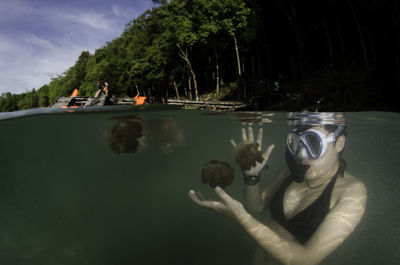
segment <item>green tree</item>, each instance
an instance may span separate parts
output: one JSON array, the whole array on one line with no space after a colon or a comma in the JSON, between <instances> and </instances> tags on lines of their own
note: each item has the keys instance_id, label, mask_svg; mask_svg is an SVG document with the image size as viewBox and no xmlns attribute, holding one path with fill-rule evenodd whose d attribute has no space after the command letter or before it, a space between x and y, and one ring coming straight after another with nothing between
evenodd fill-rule
<instances>
[{"instance_id":1,"label":"green tree","mask_svg":"<svg viewBox=\"0 0 400 265\"><path fill-rule=\"evenodd\" d=\"M197 79L190 56L191 51L194 45L199 41L198 24L196 24L194 8L195 8L194 1L172 0L170 3L159 8L158 11L163 19L164 31L155 42L158 47L165 47L172 44L177 48L178 54L185 62L193 82L196 101L198 98L198 86Z\"/></svg>"},{"instance_id":2,"label":"green tree","mask_svg":"<svg viewBox=\"0 0 400 265\"><path fill-rule=\"evenodd\" d=\"M18 100L17 95L15 95L9 92L1 94L0 103L1 111L4 112L14 111L18 110Z\"/></svg>"},{"instance_id":3,"label":"green tree","mask_svg":"<svg viewBox=\"0 0 400 265\"><path fill-rule=\"evenodd\" d=\"M38 105L41 107L45 107L49 106L50 102L49 101L49 87L48 85L44 85L37 91L38 97Z\"/></svg>"}]
</instances>

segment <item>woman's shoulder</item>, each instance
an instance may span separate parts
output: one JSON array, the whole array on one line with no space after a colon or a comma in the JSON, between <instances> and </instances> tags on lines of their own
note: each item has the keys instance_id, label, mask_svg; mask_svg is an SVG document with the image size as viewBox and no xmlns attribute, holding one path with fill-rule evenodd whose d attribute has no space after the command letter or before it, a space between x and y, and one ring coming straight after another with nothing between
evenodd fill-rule
<instances>
[{"instance_id":1,"label":"woman's shoulder","mask_svg":"<svg viewBox=\"0 0 400 265\"><path fill-rule=\"evenodd\" d=\"M345 171L344 173L344 177L339 177L335 186L340 195L340 197L357 197L366 196L367 192L367 190L365 184L359 179L349 173Z\"/></svg>"}]
</instances>

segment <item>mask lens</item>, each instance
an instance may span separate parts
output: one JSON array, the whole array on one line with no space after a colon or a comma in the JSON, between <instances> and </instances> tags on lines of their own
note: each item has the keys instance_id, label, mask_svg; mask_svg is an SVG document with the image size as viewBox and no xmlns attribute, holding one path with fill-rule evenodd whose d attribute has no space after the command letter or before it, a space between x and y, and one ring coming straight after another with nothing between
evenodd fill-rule
<instances>
[{"instance_id":1,"label":"mask lens","mask_svg":"<svg viewBox=\"0 0 400 265\"><path fill-rule=\"evenodd\" d=\"M321 140L319 136L313 133L308 133L304 135L303 136L304 142L306 143L308 150L314 158L318 157L321 151L322 146L320 145L322 144Z\"/></svg>"},{"instance_id":2,"label":"mask lens","mask_svg":"<svg viewBox=\"0 0 400 265\"><path fill-rule=\"evenodd\" d=\"M294 133L289 133L287 136L287 146L290 152L294 155L296 154L298 149L300 138L300 136Z\"/></svg>"}]
</instances>

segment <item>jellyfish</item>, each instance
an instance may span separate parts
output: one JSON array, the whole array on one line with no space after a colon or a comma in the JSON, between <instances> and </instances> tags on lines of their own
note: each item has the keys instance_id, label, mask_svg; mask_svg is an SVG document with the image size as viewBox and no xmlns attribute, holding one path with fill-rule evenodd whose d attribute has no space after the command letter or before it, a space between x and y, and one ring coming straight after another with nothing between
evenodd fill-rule
<instances>
[{"instance_id":1,"label":"jellyfish","mask_svg":"<svg viewBox=\"0 0 400 265\"><path fill-rule=\"evenodd\" d=\"M245 143L237 146L236 157L236 161L239 166L243 172L244 171L251 169L250 168L255 166L257 162L261 163L264 159L261 152L259 150L259 144L257 143Z\"/></svg>"},{"instance_id":2,"label":"jellyfish","mask_svg":"<svg viewBox=\"0 0 400 265\"><path fill-rule=\"evenodd\" d=\"M203 184L209 183L209 184L213 189L217 186L224 188L232 184L234 179L234 169L226 162L214 159L207 162L204 166L201 173L201 179Z\"/></svg>"}]
</instances>

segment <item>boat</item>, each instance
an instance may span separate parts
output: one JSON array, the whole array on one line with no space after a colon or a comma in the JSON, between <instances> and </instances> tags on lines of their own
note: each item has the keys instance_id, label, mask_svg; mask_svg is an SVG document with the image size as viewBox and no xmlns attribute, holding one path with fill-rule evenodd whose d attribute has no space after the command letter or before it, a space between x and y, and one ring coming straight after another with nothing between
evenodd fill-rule
<instances>
[{"instance_id":1,"label":"boat","mask_svg":"<svg viewBox=\"0 0 400 265\"><path fill-rule=\"evenodd\" d=\"M146 97L141 96L139 97L137 96L133 98L126 97L124 98L120 98L101 96L97 98L93 97L83 96L73 96L75 97L69 96L71 97L57 97L49 107L50 108L70 108L87 107L94 106L117 105L139 105L146 104Z\"/></svg>"},{"instance_id":2,"label":"boat","mask_svg":"<svg viewBox=\"0 0 400 265\"><path fill-rule=\"evenodd\" d=\"M112 104L109 99L105 97L101 97L97 98L85 96L78 96L74 97L57 97L49 107L50 108L75 108L79 107L98 106L110 105Z\"/></svg>"}]
</instances>

